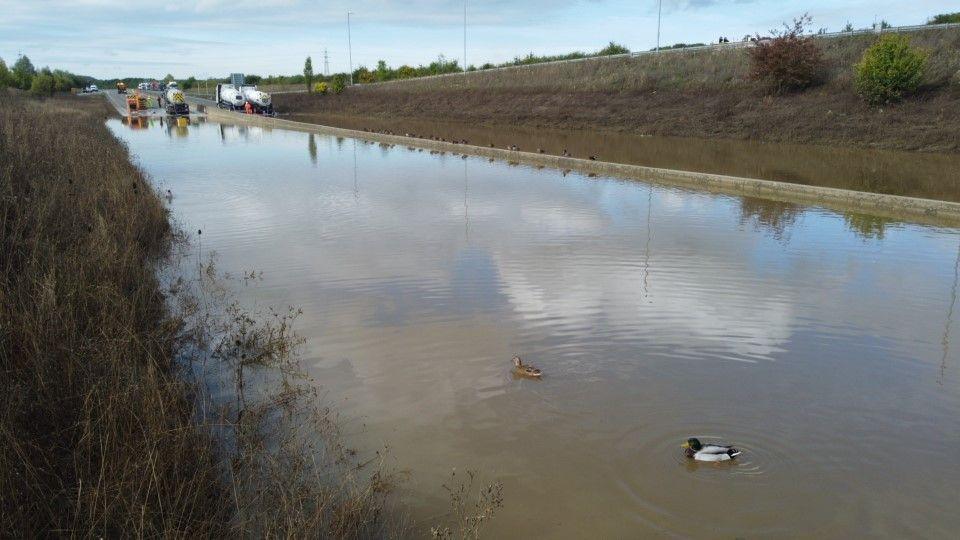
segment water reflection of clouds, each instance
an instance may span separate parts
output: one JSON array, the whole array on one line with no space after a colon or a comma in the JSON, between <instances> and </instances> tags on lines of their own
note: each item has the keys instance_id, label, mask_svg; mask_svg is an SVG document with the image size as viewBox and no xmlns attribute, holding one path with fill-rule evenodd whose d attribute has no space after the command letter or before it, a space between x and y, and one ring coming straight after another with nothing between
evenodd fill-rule
<instances>
[{"instance_id":1,"label":"water reflection of clouds","mask_svg":"<svg viewBox=\"0 0 960 540\"><path fill-rule=\"evenodd\" d=\"M469 159L469 184L462 159L438 161L425 153L358 145L358 166L362 189L355 191L352 151L330 137L271 132L272 154L298 147L299 165L316 154L325 167L315 170L271 161L251 148L227 148L237 159L222 166L223 177L231 180L218 200L198 201L197 208L204 208L213 235L219 231L245 248L248 267L279 267L292 274L274 278L293 289L309 282L311 299L325 320L335 316L323 308L324 298L335 297L340 308L338 327L406 324L443 319L468 324L472 315L489 314L519 322L516 339L552 332L596 346L590 332L683 356L753 360L770 358L783 351L797 325L833 326L905 339L930 332L903 322L904 316L924 313L932 299L948 294L942 282L953 266L930 265L930 259L953 257L955 239L923 228L897 226L867 240L883 250L865 257L863 236L851 234L849 220L833 213L787 205L626 182L590 179L574 174L562 179L554 172ZM875 262L895 259L898 270ZM345 310L344 297L352 297L357 304ZM914 256L897 260L895 254L908 252Z\"/></svg>"},{"instance_id":2,"label":"water reflection of clouds","mask_svg":"<svg viewBox=\"0 0 960 540\"><path fill-rule=\"evenodd\" d=\"M689 430L733 437L761 452L801 446L837 459L775 464L780 480L744 484L724 480L714 496L768 501L772 531L785 519L801 520L782 499L784 485L821 507L837 506L822 493L847 493L853 485L859 498L894 485L916 501L931 488L940 493L956 484L955 468L943 468L942 441L955 442L957 359L950 346L952 290L960 274L957 232L908 225L884 226L882 234L857 235L842 215L806 207L782 210L766 203L637 183L596 179L475 160L440 159L421 153L359 145L356 188L352 144L318 136L272 132L266 144L222 145L216 132L201 129L174 155L162 134L154 141L140 131L125 134L156 180L173 186L174 208L188 228L202 220L204 248L222 252L222 270L264 269L266 281L243 293L265 305L295 304L306 310L297 328L307 339L313 376L344 406L340 409L371 427L372 448L388 440L402 464L433 487L431 474L468 463L514 479L516 496L540 505L537 516L614 510L610 523L628 522L649 500L669 510L683 509L688 498L658 487L687 480L655 460L636 462L645 447L664 457ZM517 352L548 371L542 383L511 380L508 359ZM884 440L915 440L896 455L876 451ZM946 515L946 503L925 504L926 515ZM212 168L208 161L212 150L224 158ZM697 482L694 495L714 484ZM310 166L314 150L322 167Z\"/></svg>"}]
</instances>

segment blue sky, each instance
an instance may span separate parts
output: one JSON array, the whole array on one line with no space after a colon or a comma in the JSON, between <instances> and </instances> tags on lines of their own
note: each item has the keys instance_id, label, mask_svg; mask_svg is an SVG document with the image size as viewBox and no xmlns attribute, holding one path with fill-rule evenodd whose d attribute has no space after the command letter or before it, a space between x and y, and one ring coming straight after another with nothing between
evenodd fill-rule
<instances>
[{"instance_id":1,"label":"blue sky","mask_svg":"<svg viewBox=\"0 0 960 540\"><path fill-rule=\"evenodd\" d=\"M289 74L301 72L305 56L313 55L315 70L322 73L324 48L329 51L331 72L346 71L348 63L346 11L352 11L353 64L371 66L382 58L392 65L428 63L442 54L459 60L463 54L463 0L154 0L0 0L0 57L11 64L21 50L38 66L47 65L104 78L120 76L223 76L228 73ZM634 50L653 48L656 41L657 0L468 0L467 59L470 64L505 61L529 52L544 54L597 50L612 39ZM960 10L957 0L663 0L662 43L711 41L722 35L735 39L749 33L764 32L808 11L817 26L839 31L848 20L859 29L883 18L895 25L921 24L933 14Z\"/></svg>"}]
</instances>

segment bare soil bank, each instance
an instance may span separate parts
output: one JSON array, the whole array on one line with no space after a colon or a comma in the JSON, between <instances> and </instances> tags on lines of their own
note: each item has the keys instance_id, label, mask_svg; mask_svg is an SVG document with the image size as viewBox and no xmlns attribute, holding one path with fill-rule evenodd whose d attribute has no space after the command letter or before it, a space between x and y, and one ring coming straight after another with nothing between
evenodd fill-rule
<instances>
[{"instance_id":1,"label":"bare soil bank","mask_svg":"<svg viewBox=\"0 0 960 540\"><path fill-rule=\"evenodd\" d=\"M731 49L665 53L657 57L616 58L473 73L464 76L402 81L349 89L341 95L280 94L274 98L279 111L303 119L347 115L386 119L426 119L457 122L472 125L615 131L635 134L838 145L931 152L959 152L960 146L960 29L922 30L911 35L914 44L930 50L931 56L925 83L919 93L898 104L879 108L868 107L853 91L853 66L876 37L870 35L820 40L827 63L823 84L805 92L768 97L760 86L748 77L749 61L745 49Z\"/></svg>"}]
</instances>

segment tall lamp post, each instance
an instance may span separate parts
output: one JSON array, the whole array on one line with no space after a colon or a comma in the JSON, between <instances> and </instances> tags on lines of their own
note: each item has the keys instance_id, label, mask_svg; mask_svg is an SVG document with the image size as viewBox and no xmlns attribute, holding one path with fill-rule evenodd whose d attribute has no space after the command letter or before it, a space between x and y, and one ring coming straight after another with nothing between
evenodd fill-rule
<instances>
[{"instance_id":1,"label":"tall lamp post","mask_svg":"<svg viewBox=\"0 0 960 540\"><path fill-rule=\"evenodd\" d=\"M467 37L467 0L464 0L463 35L463 63L464 61L463 70L465 74L467 71L467 47L466 43Z\"/></svg>"},{"instance_id":2,"label":"tall lamp post","mask_svg":"<svg viewBox=\"0 0 960 540\"><path fill-rule=\"evenodd\" d=\"M658 5L658 14L657 37L657 41L656 50L659 54L660 48L660 42L661 22L662 4L662 0L659 0Z\"/></svg>"},{"instance_id":3,"label":"tall lamp post","mask_svg":"<svg viewBox=\"0 0 960 540\"><path fill-rule=\"evenodd\" d=\"M350 23L350 17L353 12L348 11L347 14L348 41L348 49L350 81L351 87L354 83L353 79L352 58L352 45Z\"/></svg>"}]
</instances>

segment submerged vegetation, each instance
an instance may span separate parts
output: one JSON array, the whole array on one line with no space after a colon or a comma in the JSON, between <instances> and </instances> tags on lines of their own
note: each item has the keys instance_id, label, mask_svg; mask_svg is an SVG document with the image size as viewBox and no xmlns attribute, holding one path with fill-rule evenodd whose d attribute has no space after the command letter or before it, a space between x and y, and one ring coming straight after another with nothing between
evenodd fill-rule
<instances>
[{"instance_id":1,"label":"submerged vegetation","mask_svg":"<svg viewBox=\"0 0 960 540\"><path fill-rule=\"evenodd\" d=\"M386 468L384 452L358 452L345 446L335 411L321 405L315 384L301 371L297 353L300 340L293 331L297 309L252 314L231 299L229 282L171 224L164 203L104 122L109 109L102 99L73 97L38 100L0 90L0 278L0 390L6 397L0 411L0 536L264 537L279 536L358 538L402 535L402 512L390 510L390 494L398 476Z\"/></svg>"}]
</instances>

